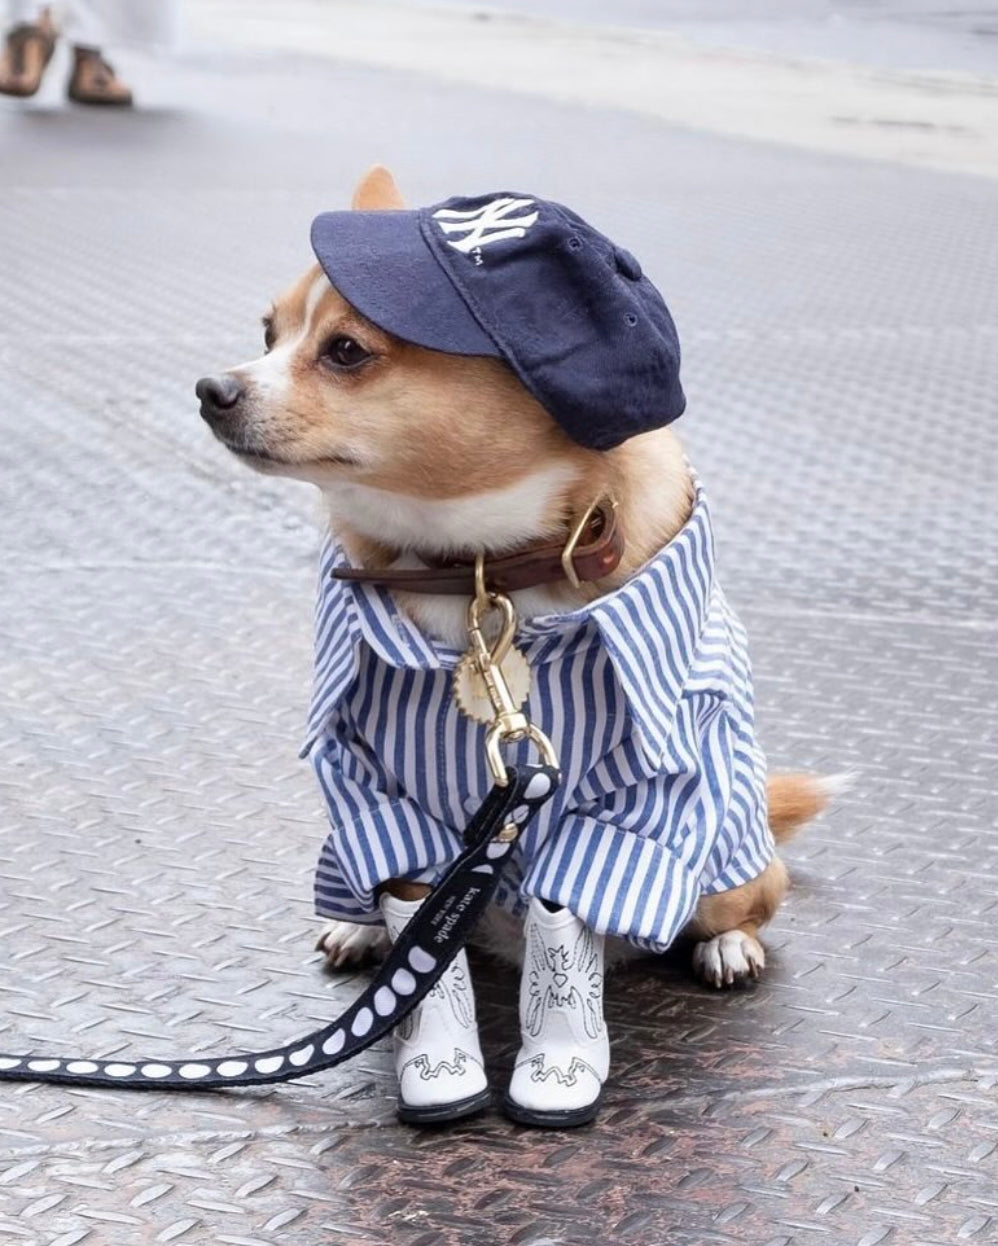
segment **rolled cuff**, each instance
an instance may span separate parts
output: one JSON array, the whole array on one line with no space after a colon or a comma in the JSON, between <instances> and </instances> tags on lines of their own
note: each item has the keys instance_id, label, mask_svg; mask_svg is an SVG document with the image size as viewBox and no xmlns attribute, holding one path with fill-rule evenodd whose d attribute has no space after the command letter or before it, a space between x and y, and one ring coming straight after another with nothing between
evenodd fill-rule
<instances>
[{"instance_id":1,"label":"rolled cuff","mask_svg":"<svg viewBox=\"0 0 998 1246\"><path fill-rule=\"evenodd\" d=\"M668 846L594 818L580 815L566 817L541 848L524 877L522 894L567 907L596 932L624 938L634 945L655 953L664 952L691 918L701 891L699 880L681 855L681 846Z\"/></svg>"},{"instance_id":2,"label":"rolled cuff","mask_svg":"<svg viewBox=\"0 0 998 1246\"><path fill-rule=\"evenodd\" d=\"M433 884L461 852L460 838L454 831L428 816L410 800L394 799L360 812L352 820L333 826L322 847L315 877L315 909L320 916L361 923L381 922L375 891L382 884L393 879L405 879Z\"/></svg>"}]
</instances>

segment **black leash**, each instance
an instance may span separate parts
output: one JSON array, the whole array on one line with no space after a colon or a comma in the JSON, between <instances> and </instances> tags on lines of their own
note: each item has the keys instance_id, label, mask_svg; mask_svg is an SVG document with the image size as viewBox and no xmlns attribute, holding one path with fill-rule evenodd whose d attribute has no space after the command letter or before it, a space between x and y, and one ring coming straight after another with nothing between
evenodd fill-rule
<instances>
[{"instance_id":1,"label":"black leash","mask_svg":"<svg viewBox=\"0 0 998 1246\"><path fill-rule=\"evenodd\" d=\"M465 830L465 850L428 897L392 948L379 973L356 1001L335 1021L287 1045L261 1052L179 1060L143 1060L118 1057L111 1061L31 1055L0 1055L0 1080L42 1082L134 1090L193 1090L268 1084L298 1079L344 1063L385 1036L423 1000L464 945L495 893L504 864L524 827L554 793L561 776L555 765L506 767L507 785L494 787Z\"/></svg>"}]
</instances>

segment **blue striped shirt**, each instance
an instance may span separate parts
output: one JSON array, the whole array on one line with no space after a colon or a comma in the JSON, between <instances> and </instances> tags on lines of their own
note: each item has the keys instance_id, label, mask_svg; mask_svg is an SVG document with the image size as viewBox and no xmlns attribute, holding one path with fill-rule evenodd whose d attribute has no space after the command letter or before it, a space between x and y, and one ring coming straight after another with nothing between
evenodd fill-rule
<instances>
[{"instance_id":1,"label":"blue striped shirt","mask_svg":"<svg viewBox=\"0 0 998 1246\"><path fill-rule=\"evenodd\" d=\"M773 842L767 825L764 759L755 739L751 673L744 630L715 580L712 530L706 498L697 481L691 517L675 538L620 589L568 614L537 617L522 624L516 638L533 671L528 714L553 741L565 776L560 790L527 830L500 888L499 903L517 913L533 895L568 907L596 931L617 935L654 952L666 949L690 918L701 894L725 891L757 877L772 857ZM483 746L485 728L460 715L451 697L452 670L461 653L425 636L385 590L334 580L330 572L347 559L331 539L323 550L316 620L315 687L305 746L327 802L331 825L317 868L315 894L319 914L356 922L380 921L374 892L381 882L402 876L432 882L460 851L460 830L491 787Z\"/></svg>"}]
</instances>

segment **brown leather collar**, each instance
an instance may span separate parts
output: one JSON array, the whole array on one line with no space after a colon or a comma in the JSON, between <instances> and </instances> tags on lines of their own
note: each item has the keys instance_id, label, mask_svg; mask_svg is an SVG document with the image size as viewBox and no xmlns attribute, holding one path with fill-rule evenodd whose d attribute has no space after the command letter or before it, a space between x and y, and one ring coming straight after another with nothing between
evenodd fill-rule
<instances>
[{"instance_id":1,"label":"brown leather collar","mask_svg":"<svg viewBox=\"0 0 998 1246\"><path fill-rule=\"evenodd\" d=\"M507 593L572 579L570 568L579 582L596 582L614 571L624 555L624 535L617 519L616 505L602 500L592 508L581 527L568 541L536 545L513 554L486 559L484 565L485 586L489 591ZM425 569L390 569L379 571L345 567L335 569L332 574L337 579L381 586L397 591L434 594L474 596L476 588L474 560L454 559Z\"/></svg>"}]
</instances>

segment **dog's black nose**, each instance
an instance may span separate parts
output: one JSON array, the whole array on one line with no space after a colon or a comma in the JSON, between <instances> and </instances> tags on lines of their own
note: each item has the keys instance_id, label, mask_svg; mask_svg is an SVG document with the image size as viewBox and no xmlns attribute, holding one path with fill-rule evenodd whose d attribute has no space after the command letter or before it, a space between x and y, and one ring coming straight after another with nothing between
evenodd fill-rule
<instances>
[{"instance_id":1,"label":"dog's black nose","mask_svg":"<svg viewBox=\"0 0 998 1246\"><path fill-rule=\"evenodd\" d=\"M242 399L244 392L241 384L237 378L230 374L223 374L219 376L202 377L197 383L195 389L196 395L200 401L200 411L203 418L210 423L232 413Z\"/></svg>"}]
</instances>

